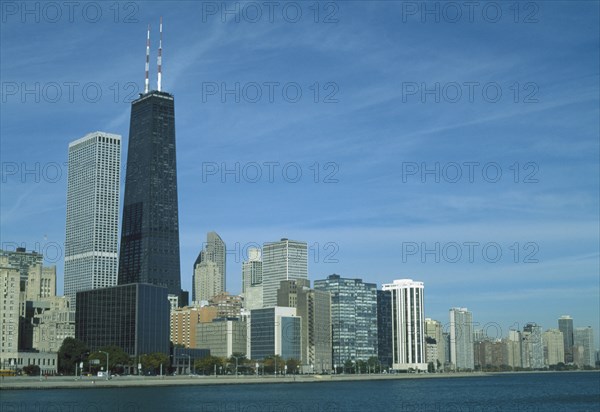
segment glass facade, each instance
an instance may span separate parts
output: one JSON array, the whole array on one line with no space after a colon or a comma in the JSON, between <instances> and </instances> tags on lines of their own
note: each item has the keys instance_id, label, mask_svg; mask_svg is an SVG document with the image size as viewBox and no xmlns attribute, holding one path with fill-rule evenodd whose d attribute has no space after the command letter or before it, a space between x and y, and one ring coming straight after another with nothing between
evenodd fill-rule
<instances>
[{"instance_id":1,"label":"glass facade","mask_svg":"<svg viewBox=\"0 0 600 412\"><path fill-rule=\"evenodd\" d=\"M75 320L75 332L76 338L86 343L91 350L97 350L103 346L116 345L132 356L157 352L169 353L169 316L170 310L166 288L153 285L136 283L86 291L78 292L77 297L78 304Z\"/></svg>"},{"instance_id":2,"label":"glass facade","mask_svg":"<svg viewBox=\"0 0 600 412\"><path fill-rule=\"evenodd\" d=\"M267 357L275 354L275 312L274 308L270 308L266 309L251 310L251 329L250 333L251 337L251 359L257 360L261 360Z\"/></svg>"},{"instance_id":3,"label":"glass facade","mask_svg":"<svg viewBox=\"0 0 600 412\"><path fill-rule=\"evenodd\" d=\"M302 242L285 239L278 242L265 243L263 247L262 279L263 291L263 303L264 307L273 307L277 305L277 291L280 286L280 282L285 280L300 279L308 279L308 255L306 242Z\"/></svg>"},{"instance_id":4,"label":"glass facade","mask_svg":"<svg viewBox=\"0 0 600 412\"><path fill-rule=\"evenodd\" d=\"M292 359L301 360L301 317L289 317L281 316L281 357L284 359Z\"/></svg>"},{"instance_id":5,"label":"glass facade","mask_svg":"<svg viewBox=\"0 0 600 412\"><path fill-rule=\"evenodd\" d=\"M377 290L377 318L378 340L378 358L383 367L392 367L392 309L391 292L389 291Z\"/></svg>"},{"instance_id":6,"label":"glass facade","mask_svg":"<svg viewBox=\"0 0 600 412\"><path fill-rule=\"evenodd\" d=\"M377 308L377 288L375 284L365 283L360 279L354 279L342 278L338 275L330 275L327 279L314 281L314 289L329 292L331 296L331 312L332 334L333 360L334 365L340 366L349 360L366 360L378 354Z\"/></svg>"},{"instance_id":7,"label":"glass facade","mask_svg":"<svg viewBox=\"0 0 600 412\"><path fill-rule=\"evenodd\" d=\"M119 262L118 284L126 284L140 282L167 287L169 294L181 296L178 214L174 98L170 93L153 91L143 95L132 103L128 151L122 229Z\"/></svg>"}]
</instances>

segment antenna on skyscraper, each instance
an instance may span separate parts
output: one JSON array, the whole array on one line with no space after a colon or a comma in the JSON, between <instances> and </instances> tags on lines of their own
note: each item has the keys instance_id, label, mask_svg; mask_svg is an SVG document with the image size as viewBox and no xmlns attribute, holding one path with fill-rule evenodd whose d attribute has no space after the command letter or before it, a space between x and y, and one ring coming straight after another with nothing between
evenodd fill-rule
<instances>
[{"instance_id":1,"label":"antenna on skyscraper","mask_svg":"<svg viewBox=\"0 0 600 412\"><path fill-rule=\"evenodd\" d=\"M162 16L160 17L159 34L159 44L157 60L158 69L158 73L157 90L161 91L162 69Z\"/></svg>"},{"instance_id":2,"label":"antenna on skyscraper","mask_svg":"<svg viewBox=\"0 0 600 412\"><path fill-rule=\"evenodd\" d=\"M149 91L149 65L150 43L150 25L148 25L147 36L146 53L145 74L145 82L144 93L148 93Z\"/></svg>"}]
</instances>

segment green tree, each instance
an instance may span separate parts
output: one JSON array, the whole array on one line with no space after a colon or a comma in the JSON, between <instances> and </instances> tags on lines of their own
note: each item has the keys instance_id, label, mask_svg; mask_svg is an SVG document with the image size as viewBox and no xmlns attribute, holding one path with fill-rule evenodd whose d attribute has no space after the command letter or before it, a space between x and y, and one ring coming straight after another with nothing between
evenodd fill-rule
<instances>
[{"instance_id":1,"label":"green tree","mask_svg":"<svg viewBox=\"0 0 600 412\"><path fill-rule=\"evenodd\" d=\"M265 358L263 363L264 367L265 374L273 373L277 370L277 374L281 374L283 372L285 363L283 359L278 355L273 355Z\"/></svg>"},{"instance_id":2,"label":"green tree","mask_svg":"<svg viewBox=\"0 0 600 412\"><path fill-rule=\"evenodd\" d=\"M300 361L296 359L291 358L287 360L286 360L285 364L287 367L287 373L290 374L297 374L299 370Z\"/></svg>"},{"instance_id":3,"label":"green tree","mask_svg":"<svg viewBox=\"0 0 600 412\"><path fill-rule=\"evenodd\" d=\"M433 373L435 372L435 367L433 362L428 362L428 364L427 368L428 372Z\"/></svg>"},{"instance_id":4,"label":"green tree","mask_svg":"<svg viewBox=\"0 0 600 412\"><path fill-rule=\"evenodd\" d=\"M224 363L222 358L210 355L202 359L198 359L194 362L194 366L197 372L201 372L208 375L213 374L216 365L217 373L220 373L220 369Z\"/></svg>"},{"instance_id":5,"label":"green tree","mask_svg":"<svg viewBox=\"0 0 600 412\"><path fill-rule=\"evenodd\" d=\"M89 349L85 343L74 338L68 337L63 342L58 352L58 371L64 374L75 374L75 364L85 359L89 353Z\"/></svg>"},{"instance_id":6,"label":"green tree","mask_svg":"<svg viewBox=\"0 0 600 412\"><path fill-rule=\"evenodd\" d=\"M132 364L132 362L128 354L123 351L120 347L114 345L101 348L97 351L90 354L89 361L96 360L99 362L92 368L95 370L102 370L102 367L106 368L106 354L101 352L108 352L109 371L114 372L122 372L124 367Z\"/></svg>"},{"instance_id":7,"label":"green tree","mask_svg":"<svg viewBox=\"0 0 600 412\"><path fill-rule=\"evenodd\" d=\"M353 361L349 359L345 361L344 366L344 373L355 373L355 369Z\"/></svg>"},{"instance_id":8,"label":"green tree","mask_svg":"<svg viewBox=\"0 0 600 412\"><path fill-rule=\"evenodd\" d=\"M141 355L140 362L144 370L153 372L157 374L160 370L161 363L163 366L163 372L164 374L167 370L170 364L169 360L169 356L163 353L153 353L149 354Z\"/></svg>"},{"instance_id":9,"label":"green tree","mask_svg":"<svg viewBox=\"0 0 600 412\"><path fill-rule=\"evenodd\" d=\"M372 356L367 360L367 364L371 371L374 372L380 372L380 364L379 360L377 356Z\"/></svg>"}]
</instances>

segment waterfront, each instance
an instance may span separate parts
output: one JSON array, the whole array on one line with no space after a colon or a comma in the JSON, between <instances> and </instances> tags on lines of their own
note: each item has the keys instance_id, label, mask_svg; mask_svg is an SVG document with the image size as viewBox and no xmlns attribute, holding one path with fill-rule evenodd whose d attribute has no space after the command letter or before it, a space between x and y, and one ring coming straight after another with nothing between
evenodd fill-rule
<instances>
[{"instance_id":1,"label":"waterfront","mask_svg":"<svg viewBox=\"0 0 600 412\"><path fill-rule=\"evenodd\" d=\"M130 387L125 379L92 383L85 382L87 390L71 389L39 390L1 390L1 412L50 411L215 411L219 412L286 411L364 411L369 410L396 411L596 411L600 406L600 372L577 372L543 373L510 373L479 375L409 376L398 378L387 377L381 380L339 380L307 381L293 385L293 378L278 378L280 384L269 383L269 378L260 378L264 383L259 384L247 378L224 378L219 383L248 383L243 385L216 385L211 378L144 379L146 386ZM118 382L124 386L110 388L104 387Z\"/></svg>"}]
</instances>

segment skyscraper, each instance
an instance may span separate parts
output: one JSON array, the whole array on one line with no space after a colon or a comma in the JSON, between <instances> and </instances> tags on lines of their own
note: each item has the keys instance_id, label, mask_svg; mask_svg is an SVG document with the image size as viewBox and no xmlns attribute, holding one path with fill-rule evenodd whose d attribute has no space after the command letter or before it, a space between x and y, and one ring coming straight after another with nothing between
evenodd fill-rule
<instances>
[{"instance_id":1,"label":"skyscraper","mask_svg":"<svg viewBox=\"0 0 600 412\"><path fill-rule=\"evenodd\" d=\"M572 349L574 344L573 321L571 317L567 315L562 315L558 320L558 326L559 330L563 333L564 351L564 355L565 357L564 362L568 364L573 362L573 353Z\"/></svg>"},{"instance_id":2,"label":"skyscraper","mask_svg":"<svg viewBox=\"0 0 600 412\"><path fill-rule=\"evenodd\" d=\"M107 287L117 284L117 256L120 180L121 146L121 136L102 132L94 132L70 143L68 151L68 175L65 252L64 265L64 292L71 302L71 308L74 309L76 295L78 291Z\"/></svg>"},{"instance_id":3,"label":"skyscraper","mask_svg":"<svg viewBox=\"0 0 600 412\"><path fill-rule=\"evenodd\" d=\"M378 345L378 358L381 364L381 366L387 369L392 367L393 359L392 328L392 298L391 291L387 290L377 290L377 323Z\"/></svg>"},{"instance_id":4,"label":"skyscraper","mask_svg":"<svg viewBox=\"0 0 600 412\"><path fill-rule=\"evenodd\" d=\"M392 329L393 359L392 368L396 370L407 370L411 369L427 371L427 364L425 358L424 308L424 284L410 279L401 279L389 284L384 284L382 289L392 291Z\"/></svg>"},{"instance_id":5,"label":"skyscraper","mask_svg":"<svg viewBox=\"0 0 600 412\"><path fill-rule=\"evenodd\" d=\"M360 279L341 278L339 275L333 274L322 280L315 280L313 289L329 292L331 297L332 346L334 368L343 367L346 362L361 360L366 361L371 357L378 355L377 314L377 286L372 283L365 283Z\"/></svg>"},{"instance_id":6,"label":"skyscraper","mask_svg":"<svg viewBox=\"0 0 600 412\"><path fill-rule=\"evenodd\" d=\"M278 242L265 243L263 247L262 282L263 284L263 307L265 308L277 306L277 291L280 286L280 282L284 280L301 279L308 279L308 261L307 246L306 242L289 240L285 238Z\"/></svg>"},{"instance_id":7,"label":"skyscraper","mask_svg":"<svg viewBox=\"0 0 600 412\"><path fill-rule=\"evenodd\" d=\"M261 250L257 248L248 248L248 261L242 262L242 292L244 295L249 287L253 286L262 284L262 271Z\"/></svg>"},{"instance_id":8,"label":"skyscraper","mask_svg":"<svg viewBox=\"0 0 600 412\"><path fill-rule=\"evenodd\" d=\"M595 351L593 339L593 330L590 326L582 328L576 328L574 331L574 346L584 348L581 350L582 354L579 360L581 365L586 366L595 366Z\"/></svg>"},{"instance_id":9,"label":"skyscraper","mask_svg":"<svg viewBox=\"0 0 600 412\"><path fill-rule=\"evenodd\" d=\"M332 370L331 314L331 295L325 291L311 289L309 279L283 280L278 291L278 307L296 307L296 315L301 317L301 358L303 370L313 372L323 372Z\"/></svg>"},{"instance_id":10,"label":"skyscraper","mask_svg":"<svg viewBox=\"0 0 600 412\"><path fill-rule=\"evenodd\" d=\"M524 368L540 369L544 367L544 353L542 337L541 327L535 323L528 323L523 327L522 338L522 363Z\"/></svg>"},{"instance_id":11,"label":"skyscraper","mask_svg":"<svg viewBox=\"0 0 600 412\"><path fill-rule=\"evenodd\" d=\"M158 90L141 94L139 98L132 102L127 162L118 280L119 284L144 283L167 287L169 294L181 296L177 179L174 98L171 94Z\"/></svg>"},{"instance_id":12,"label":"skyscraper","mask_svg":"<svg viewBox=\"0 0 600 412\"><path fill-rule=\"evenodd\" d=\"M462 370L466 369L470 370L474 370L474 351L473 332L472 325L473 327L472 313L465 308L452 308L450 311L450 360L456 370Z\"/></svg>"},{"instance_id":13,"label":"skyscraper","mask_svg":"<svg viewBox=\"0 0 600 412\"><path fill-rule=\"evenodd\" d=\"M445 353L446 353L445 340L443 336L443 328L441 322L426 317L425 322L425 336L434 339L436 343L437 351L437 359L427 359L428 362L433 362L436 370L443 369L446 362ZM439 361L439 365L438 367L437 361Z\"/></svg>"},{"instance_id":14,"label":"skyscraper","mask_svg":"<svg viewBox=\"0 0 600 412\"><path fill-rule=\"evenodd\" d=\"M549 366L564 362L564 344L563 335L561 331L557 329L547 329L542 335L542 339L544 347L544 355L545 365Z\"/></svg>"},{"instance_id":15,"label":"skyscraper","mask_svg":"<svg viewBox=\"0 0 600 412\"><path fill-rule=\"evenodd\" d=\"M225 244L219 235L215 232L209 232L207 235L207 240L194 263L192 300L195 301L207 300L214 296L218 295L226 290L226 248Z\"/></svg>"}]
</instances>

